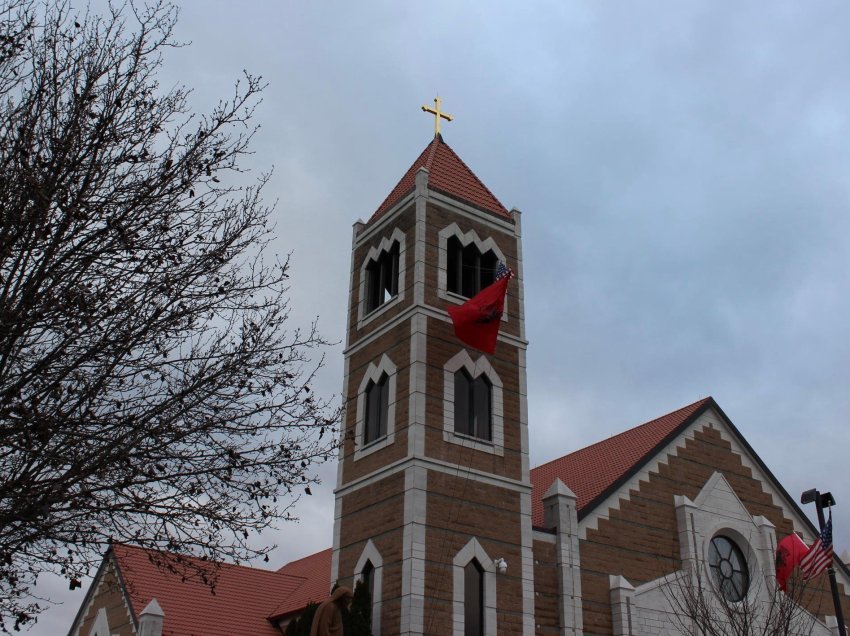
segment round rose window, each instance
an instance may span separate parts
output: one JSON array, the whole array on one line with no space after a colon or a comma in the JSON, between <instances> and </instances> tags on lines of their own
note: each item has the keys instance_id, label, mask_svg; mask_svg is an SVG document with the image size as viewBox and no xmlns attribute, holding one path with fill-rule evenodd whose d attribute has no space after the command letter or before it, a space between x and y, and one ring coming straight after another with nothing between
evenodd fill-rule
<instances>
[{"instance_id":1,"label":"round rose window","mask_svg":"<svg viewBox=\"0 0 850 636\"><path fill-rule=\"evenodd\" d=\"M749 573L746 560L740 548L728 537L721 535L716 535L711 541L709 552L709 565L715 581L722 595L727 601L734 602L742 600L748 591L749 583Z\"/></svg>"}]
</instances>

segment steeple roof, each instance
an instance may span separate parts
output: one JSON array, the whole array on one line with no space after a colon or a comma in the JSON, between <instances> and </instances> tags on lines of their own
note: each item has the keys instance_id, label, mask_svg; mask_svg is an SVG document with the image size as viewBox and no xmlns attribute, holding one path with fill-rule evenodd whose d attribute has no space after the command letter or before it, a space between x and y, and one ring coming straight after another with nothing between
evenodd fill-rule
<instances>
[{"instance_id":1,"label":"steeple roof","mask_svg":"<svg viewBox=\"0 0 850 636\"><path fill-rule=\"evenodd\" d=\"M433 140L422 152L372 216L369 222L376 220L408 194L414 190L416 173L422 166L429 171L428 188L459 200L481 210L510 220L510 213L453 150L446 144L441 135L437 134Z\"/></svg>"}]
</instances>

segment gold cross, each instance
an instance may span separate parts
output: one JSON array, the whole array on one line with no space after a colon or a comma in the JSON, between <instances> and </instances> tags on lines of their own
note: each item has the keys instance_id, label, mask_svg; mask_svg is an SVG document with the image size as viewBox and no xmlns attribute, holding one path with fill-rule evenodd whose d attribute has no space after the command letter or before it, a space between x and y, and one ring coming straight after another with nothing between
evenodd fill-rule
<instances>
[{"instance_id":1,"label":"gold cross","mask_svg":"<svg viewBox=\"0 0 850 636\"><path fill-rule=\"evenodd\" d=\"M453 116L443 112L440 110L441 100L439 96L434 99L435 107L426 106L424 105L421 107L424 112L430 113L435 116L435 137L440 134L440 119L442 118L452 122Z\"/></svg>"}]
</instances>

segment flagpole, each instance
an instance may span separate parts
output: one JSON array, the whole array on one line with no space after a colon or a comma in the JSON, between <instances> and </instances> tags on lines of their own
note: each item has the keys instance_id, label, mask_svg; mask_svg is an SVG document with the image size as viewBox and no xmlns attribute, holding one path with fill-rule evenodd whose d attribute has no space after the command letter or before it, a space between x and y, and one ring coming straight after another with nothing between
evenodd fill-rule
<instances>
[{"instance_id":1,"label":"flagpole","mask_svg":"<svg viewBox=\"0 0 850 636\"><path fill-rule=\"evenodd\" d=\"M828 506L836 505L833 497L830 492L821 493L816 489L811 489L803 493L801 497L801 503L805 504L815 501L820 531L822 533L826 522L823 509L825 503ZM833 562L834 557L829 560L828 572L837 623L840 636L847 636L844 619Z\"/></svg>"}]
</instances>

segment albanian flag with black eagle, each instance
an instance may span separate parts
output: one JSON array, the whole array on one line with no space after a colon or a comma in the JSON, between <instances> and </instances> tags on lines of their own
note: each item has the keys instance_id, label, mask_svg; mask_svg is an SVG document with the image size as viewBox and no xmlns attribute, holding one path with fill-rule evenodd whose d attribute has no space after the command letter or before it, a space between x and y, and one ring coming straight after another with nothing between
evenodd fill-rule
<instances>
[{"instance_id":1,"label":"albanian flag with black eagle","mask_svg":"<svg viewBox=\"0 0 850 636\"><path fill-rule=\"evenodd\" d=\"M460 306L450 306L447 310L451 318L456 336L464 343L485 353L490 354L494 353L506 296L508 282L514 275L513 271L500 262L494 282Z\"/></svg>"}]
</instances>

